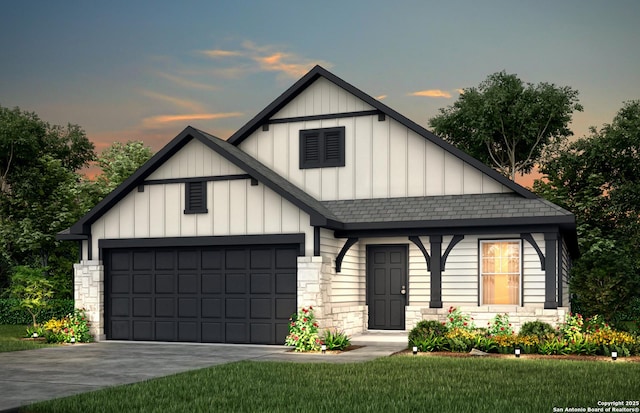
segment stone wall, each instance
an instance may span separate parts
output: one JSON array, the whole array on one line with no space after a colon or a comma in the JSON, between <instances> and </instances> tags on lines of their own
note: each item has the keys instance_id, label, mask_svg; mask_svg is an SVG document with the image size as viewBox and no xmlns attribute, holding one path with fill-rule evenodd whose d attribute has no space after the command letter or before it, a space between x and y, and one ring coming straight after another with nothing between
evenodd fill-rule
<instances>
[{"instance_id":1,"label":"stone wall","mask_svg":"<svg viewBox=\"0 0 640 413\"><path fill-rule=\"evenodd\" d=\"M517 333L522 325L526 322L539 320L548 323L554 327L556 327L564 321L569 311L569 307L560 307L556 309L547 309L535 307L503 306L457 306L463 314L469 315L473 320L474 325L480 328L487 327L488 323L498 314L508 313L509 317L509 321L512 325L513 329ZM444 306L440 309L422 308L422 319L444 322L447 320L449 306ZM410 326L407 322L407 328L411 329L415 323Z\"/></svg>"},{"instance_id":2,"label":"stone wall","mask_svg":"<svg viewBox=\"0 0 640 413\"><path fill-rule=\"evenodd\" d=\"M101 261L95 260L86 260L74 265L74 299L76 308L84 308L87 316L91 324L90 329L91 333L96 341L105 340L104 323L104 267Z\"/></svg>"}]
</instances>

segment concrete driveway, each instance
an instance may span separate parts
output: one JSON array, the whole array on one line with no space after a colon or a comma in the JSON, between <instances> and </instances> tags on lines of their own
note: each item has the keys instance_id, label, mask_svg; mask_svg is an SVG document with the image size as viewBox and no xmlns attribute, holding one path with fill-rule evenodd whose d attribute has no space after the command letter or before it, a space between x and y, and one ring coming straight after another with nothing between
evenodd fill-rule
<instances>
[{"instance_id":1,"label":"concrete driveway","mask_svg":"<svg viewBox=\"0 0 640 413\"><path fill-rule=\"evenodd\" d=\"M364 347L337 355L303 354L288 352L285 346L206 344L130 342L105 341L97 343L69 345L17 352L0 353L0 413L7 411L16 411L18 407L41 401L92 391L111 386L131 383L226 363L245 360L340 363L365 361L389 355L406 348L406 334L395 336L386 336L369 335L352 338L352 343Z\"/></svg>"},{"instance_id":2,"label":"concrete driveway","mask_svg":"<svg viewBox=\"0 0 640 413\"><path fill-rule=\"evenodd\" d=\"M35 402L91 391L110 386L137 382L153 378L240 360L258 359L265 356L284 353L286 349L282 346L214 345L147 343L100 342L96 343L71 345L16 352L0 353L0 412Z\"/></svg>"}]
</instances>

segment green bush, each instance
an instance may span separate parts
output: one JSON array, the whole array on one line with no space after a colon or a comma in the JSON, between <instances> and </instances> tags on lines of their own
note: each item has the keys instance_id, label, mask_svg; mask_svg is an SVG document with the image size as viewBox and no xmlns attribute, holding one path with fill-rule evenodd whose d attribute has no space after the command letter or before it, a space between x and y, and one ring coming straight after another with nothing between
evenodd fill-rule
<instances>
[{"instance_id":1,"label":"green bush","mask_svg":"<svg viewBox=\"0 0 640 413\"><path fill-rule=\"evenodd\" d=\"M0 324L17 325L27 325L32 323L32 319L30 314L26 310L18 308L18 300L11 298L0 299ZM66 315L74 312L74 300L70 299L53 299L47 301L47 306L37 315L37 322L41 324L53 318L62 318Z\"/></svg>"},{"instance_id":2,"label":"green bush","mask_svg":"<svg viewBox=\"0 0 640 413\"><path fill-rule=\"evenodd\" d=\"M343 350L350 346L350 339L348 335L343 331L339 331L325 330L322 339L322 343L326 345L326 350Z\"/></svg>"},{"instance_id":3,"label":"green bush","mask_svg":"<svg viewBox=\"0 0 640 413\"><path fill-rule=\"evenodd\" d=\"M549 334L555 333L555 329L548 323L537 320L533 321L525 322L520 329L519 334L521 336L537 336L539 339Z\"/></svg>"},{"instance_id":4,"label":"green bush","mask_svg":"<svg viewBox=\"0 0 640 413\"><path fill-rule=\"evenodd\" d=\"M449 330L442 323L432 320L420 320L410 332L408 336L408 347L410 348L414 346L418 347L420 351L438 351L442 345L444 340L434 340L434 338L441 338Z\"/></svg>"}]
</instances>

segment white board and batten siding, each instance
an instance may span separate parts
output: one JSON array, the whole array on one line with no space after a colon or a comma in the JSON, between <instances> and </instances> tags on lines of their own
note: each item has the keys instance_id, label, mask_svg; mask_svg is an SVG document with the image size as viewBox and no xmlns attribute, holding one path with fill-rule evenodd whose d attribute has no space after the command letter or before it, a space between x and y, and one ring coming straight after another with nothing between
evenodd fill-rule
<instances>
[{"instance_id":1,"label":"white board and batten siding","mask_svg":"<svg viewBox=\"0 0 640 413\"><path fill-rule=\"evenodd\" d=\"M143 192L133 190L92 225L92 257L98 257L98 239L150 238L271 234L305 233L306 255L313 255L313 229L309 224L309 215L264 185L252 186L250 179L207 181L207 213L197 214L185 214L185 183L173 183L146 185ZM148 179L167 179L232 175L246 173L198 141L194 140L189 143L152 174Z\"/></svg>"},{"instance_id":2,"label":"white board and batten siding","mask_svg":"<svg viewBox=\"0 0 640 413\"><path fill-rule=\"evenodd\" d=\"M493 193L509 192L506 187L393 119L378 121L378 115L364 116L270 124L267 132L260 128L242 142L240 148L319 200L330 200ZM367 104L324 78L320 78L271 119L341 113L374 109ZM345 127L345 166L310 169L299 169L299 130L329 127Z\"/></svg>"}]
</instances>

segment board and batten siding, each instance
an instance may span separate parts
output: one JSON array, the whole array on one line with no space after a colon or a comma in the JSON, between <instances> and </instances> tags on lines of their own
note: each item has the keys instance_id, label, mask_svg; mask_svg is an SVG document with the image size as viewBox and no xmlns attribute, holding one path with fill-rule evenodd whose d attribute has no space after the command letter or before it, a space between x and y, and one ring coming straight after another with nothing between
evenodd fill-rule
<instances>
[{"instance_id":1,"label":"board and batten siding","mask_svg":"<svg viewBox=\"0 0 640 413\"><path fill-rule=\"evenodd\" d=\"M454 304L467 305L477 305L479 293L479 240L518 240L520 235L482 236L472 236L468 235L451 250L447 260L445 270L442 274L442 301L448 305ZM543 306L545 299L545 273L541 268L540 260L534 248L527 242L522 240L522 289L524 300L523 305ZM544 234L531 234L544 254ZM442 251L445 251L452 237L446 235L443 239Z\"/></svg>"},{"instance_id":2,"label":"board and batten siding","mask_svg":"<svg viewBox=\"0 0 640 413\"><path fill-rule=\"evenodd\" d=\"M270 124L267 132L259 128L238 146L252 156L319 200L330 200L493 193L509 192L505 186L391 118L379 122L377 115ZM345 167L299 169L299 130L345 126ZM338 103L345 91L332 83L321 78L322 87L314 87L315 83L303 92L271 119L287 117L346 112L372 109L368 105L351 95L346 101L356 100L362 102L360 106L352 103ZM301 102L322 102L307 105Z\"/></svg>"},{"instance_id":3,"label":"board and batten siding","mask_svg":"<svg viewBox=\"0 0 640 413\"><path fill-rule=\"evenodd\" d=\"M566 307L570 307L570 297L569 286L570 272L572 264L567 245L564 239L562 239L562 257L561 274L560 272L562 287L562 306Z\"/></svg>"},{"instance_id":4,"label":"board and batten siding","mask_svg":"<svg viewBox=\"0 0 640 413\"><path fill-rule=\"evenodd\" d=\"M211 236L305 233L306 255L313 255L313 229L310 225L309 215L263 184L252 186L250 179L207 181L207 213L185 214L185 183L170 183L145 185L143 193L134 189L92 225L92 257L99 257L98 239L153 238ZM151 175L155 179L167 179L216 176L245 173L198 141L193 140Z\"/></svg>"}]
</instances>

